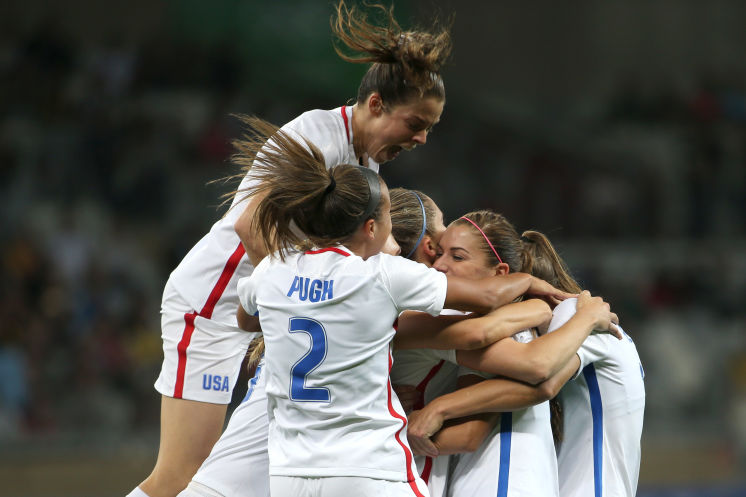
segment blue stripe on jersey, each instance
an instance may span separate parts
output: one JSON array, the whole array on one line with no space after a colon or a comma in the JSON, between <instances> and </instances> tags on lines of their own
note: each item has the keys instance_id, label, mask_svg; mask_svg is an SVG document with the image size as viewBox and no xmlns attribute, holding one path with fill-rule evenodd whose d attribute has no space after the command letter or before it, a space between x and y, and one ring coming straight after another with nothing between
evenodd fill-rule
<instances>
[{"instance_id":1,"label":"blue stripe on jersey","mask_svg":"<svg viewBox=\"0 0 746 497\"><path fill-rule=\"evenodd\" d=\"M507 497L508 493L509 474L512 431L512 412L505 412L501 414L500 437L500 460L498 482L497 497Z\"/></svg>"},{"instance_id":2,"label":"blue stripe on jersey","mask_svg":"<svg viewBox=\"0 0 746 497\"><path fill-rule=\"evenodd\" d=\"M592 416L593 434L593 453L594 475L594 497L602 497L602 479L603 445L603 420L602 401L598 381L595 370L594 365L590 364L584 368L583 373L585 379L589 390L590 404Z\"/></svg>"},{"instance_id":3,"label":"blue stripe on jersey","mask_svg":"<svg viewBox=\"0 0 746 497\"><path fill-rule=\"evenodd\" d=\"M241 403L248 401L259 378L261 373L262 366L258 364L254 377L250 381L248 390L246 394Z\"/></svg>"}]
</instances>

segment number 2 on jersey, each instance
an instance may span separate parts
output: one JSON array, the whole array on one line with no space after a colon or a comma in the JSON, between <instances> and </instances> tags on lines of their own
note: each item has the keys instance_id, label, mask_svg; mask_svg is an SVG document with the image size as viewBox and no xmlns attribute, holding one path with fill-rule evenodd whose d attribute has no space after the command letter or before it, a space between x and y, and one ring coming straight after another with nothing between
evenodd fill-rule
<instances>
[{"instance_id":1,"label":"number 2 on jersey","mask_svg":"<svg viewBox=\"0 0 746 497\"><path fill-rule=\"evenodd\" d=\"M302 332L309 335L311 342L308 352L295 363L291 370L290 383L290 399L294 401L330 402L330 394L328 389L323 387L305 387L306 379L323 361L326 357L327 346L326 341L326 333L322 324L311 318L295 317L289 319L289 333L296 333Z\"/></svg>"}]
</instances>

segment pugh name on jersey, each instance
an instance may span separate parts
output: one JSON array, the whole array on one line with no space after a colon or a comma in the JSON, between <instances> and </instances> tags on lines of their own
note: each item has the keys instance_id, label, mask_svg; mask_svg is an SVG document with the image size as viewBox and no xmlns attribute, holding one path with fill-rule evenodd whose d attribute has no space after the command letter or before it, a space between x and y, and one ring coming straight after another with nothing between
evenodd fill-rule
<instances>
[{"instance_id":1,"label":"pugh name on jersey","mask_svg":"<svg viewBox=\"0 0 746 497\"><path fill-rule=\"evenodd\" d=\"M293 281L287 294L288 297L292 297L297 291L297 297L302 301L310 300L310 302L317 302L327 300L333 298L333 280L321 280L295 276Z\"/></svg>"}]
</instances>

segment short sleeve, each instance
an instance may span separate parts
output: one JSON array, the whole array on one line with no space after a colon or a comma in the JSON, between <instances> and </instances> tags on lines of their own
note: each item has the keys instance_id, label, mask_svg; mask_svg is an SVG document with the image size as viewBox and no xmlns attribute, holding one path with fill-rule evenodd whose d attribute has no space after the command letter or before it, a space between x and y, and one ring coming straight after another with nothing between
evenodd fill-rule
<instances>
[{"instance_id":1,"label":"short sleeve","mask_svg":"<svg viewBox=\"0 0 746 497\"><path fill-rule=\"evenodd\" d=\"M445 274L427 266L401 257L384 254L374 256L380 258L379 276L400 312L407 310L416 310L426 312L434 316L439 315L443 309L447 290L447 280Z\"/></svg>"},{"instance_id":2,"label":"short sleeve","mask_svg":"<svg viewBox=\"0 0 746 497\"><path fill-rule=\"evenodd\" d=\"M578 357L580 358L581 364L579 368L579 373L588 365L601 360L608 356L610 343L608 339L617 340L610 335L603 333L592 333L583 343L577 353Z\"/></svg>"},{"instance_id":3,"label":"short sleeve","mask_svg":"<svg viewBox=\"0 0 746 497\"><path fill-rule=\"evenodd\" d=\"M262 277L269 267L271 256L266 256L254 270L250 276L239 279L237 286L237 291L240 303L248 315L256 315L258 311L256 300L256 290Z\"/></svg>"},{"instance_id":4,"label":"short sleeve","mask_svg":"<svg viewBox=\"0 0 746 497\"><path fill-rule=\"evenodd\" d=\"M576 312L577 298L569 298L557 305L553 311L553 315L548 328L548 332L554 331L565 324L574 316Z\"/></svg>"}]
</instances>

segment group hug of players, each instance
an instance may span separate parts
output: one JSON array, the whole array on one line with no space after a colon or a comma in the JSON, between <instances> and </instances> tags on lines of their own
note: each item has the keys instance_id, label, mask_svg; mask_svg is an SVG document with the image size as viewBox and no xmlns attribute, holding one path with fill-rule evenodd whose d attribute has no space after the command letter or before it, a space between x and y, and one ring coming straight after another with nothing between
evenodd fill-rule
<instances>
[{"instance_id":1,"label":"group hug of players","mask_svg":"<svg viewBox=\"0 0 746 497\"><path fill-rule=\"evenodd\" d=\"M642 368L635 346L606 302L579 287L545 235L536 231L519 232L504 216L489 210L470 211L446 226L437 204L422 191L388 187L379 174L379 165L426 142L429 131L439 120L446 100L440 69L451 50L448 27L403 31L387 7L367 6L384 14L385 23L370 22L367 11L339 2L331 24L342 59L369 65L352 106L308 111L279 128L255 117L243 117L246 134L235 142L242 177L229 210L184 258L166 283L162 305L163 367L154 387L162 394L160 448L154 471L128 496L171 497L434 496L567 497L633 496L636 492L645 397ZM248 350L255 373L244 399L223 431L226 409Z\"/></svg>"}]
</instances>

